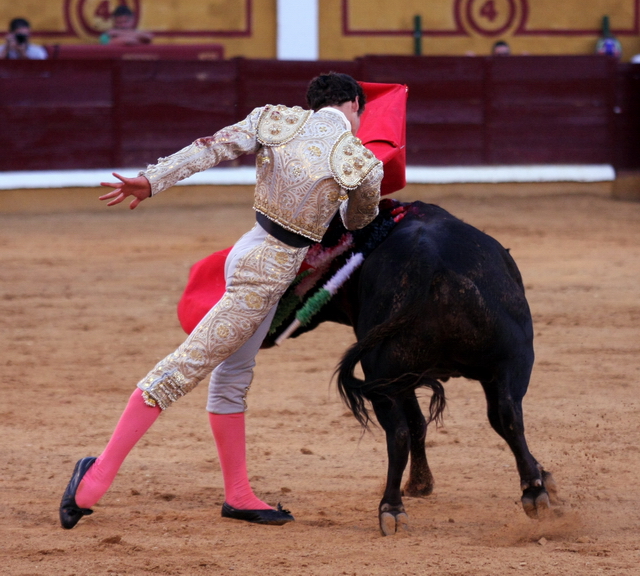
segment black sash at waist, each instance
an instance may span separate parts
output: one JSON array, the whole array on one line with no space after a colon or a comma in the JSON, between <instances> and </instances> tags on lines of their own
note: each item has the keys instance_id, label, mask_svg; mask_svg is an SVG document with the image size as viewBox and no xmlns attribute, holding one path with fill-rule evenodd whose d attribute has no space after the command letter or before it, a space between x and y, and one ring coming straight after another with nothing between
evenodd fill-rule
<instances>
[{"instance_id":1,"label":"black sash at waist","mask_svg":"<svg viewBox=\"0 0 640 576\"><path fill-rule=\"evenodd\" d=\"M256 220L261 227L268 233L282 242L292 247L299 248L306 247L314 244L314 241L296 233L290 231L286 229L270 219L260 212L256 212Z\"/></svg>"}]
</instances>

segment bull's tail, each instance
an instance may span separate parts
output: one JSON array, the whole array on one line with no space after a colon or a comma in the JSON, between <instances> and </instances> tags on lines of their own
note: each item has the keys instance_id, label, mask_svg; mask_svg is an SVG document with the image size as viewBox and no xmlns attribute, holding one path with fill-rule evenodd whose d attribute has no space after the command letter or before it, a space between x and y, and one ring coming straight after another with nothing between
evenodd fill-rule
<instances>
[{"instance_id":1,"label":"bull's tail","mask_svg":"<svg viewBox=\"0 0 640 576\"><path fill-rule=\"evenodd\" d=\"M378 346L383 345L399 332L414 319L409 315L400 315L374 328L362 339L349 348L343 357L336 371L338 390L343 400L363 427L367 428L371 419L366 404L365 400L377 397L382 397L393 402L419 387L429 387L432 392L427 422L441 422L446 403L444 388L438 380L429 377L425 374L405 373L395 378L387 379L381 379L367 382L354 376L354 370L364 356Z\"/></svg>"},{"instance_id":2,"label":"bull's tail","mask_svg":"<svg viewBox=\"0 0 640 576\"><path fill-rule=\"evenodd\" d=\"M370 418L365 402L365 382L354 375L354 371L362 355L360 343L358 342L347 350L340 363L336 371L337 376L337 384L340 395L343 400L363 427L367 429Z\"/></svg>"}]
</instances>

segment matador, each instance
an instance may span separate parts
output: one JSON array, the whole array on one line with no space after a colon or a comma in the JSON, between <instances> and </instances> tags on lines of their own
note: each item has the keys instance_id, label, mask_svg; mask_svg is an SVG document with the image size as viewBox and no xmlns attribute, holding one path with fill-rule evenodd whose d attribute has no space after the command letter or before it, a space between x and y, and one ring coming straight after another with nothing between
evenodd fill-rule
<instances>
[{"instance_id":1,"label":"matador","mask_svg":"<svg viewBox=\"0 0 640 576\"><path fill-rule=\"evenodd\" d=\"M210 376L207 410L220 461L225 495L221 516L262 524L283 525L295 518L279 504L275 509L254 495L247 476L244 413L258 350L269 329L278 301L294 279L311 244L320 241L338 211L347 229L360 229L377 217L383 166L356 136L365 103L364 89L347 74L331 73L315 77L308 86L307 99L310 110L273 104L255 109L242 121L201 139L130 178L114 173L119 182L101 184L114 189L99 198L112 206L132 196L131 208L193 174L248 153L256 154L256 184L254 200L257 224L234 245L225 262L226 291L221 299L204 317L181 346L163 359L138 383L104 451L97 457L84 457L77 462L60 504L60 518L63 528L73 528L107 492L126 456L164 410Z\"/></svg>"}]
</instances>

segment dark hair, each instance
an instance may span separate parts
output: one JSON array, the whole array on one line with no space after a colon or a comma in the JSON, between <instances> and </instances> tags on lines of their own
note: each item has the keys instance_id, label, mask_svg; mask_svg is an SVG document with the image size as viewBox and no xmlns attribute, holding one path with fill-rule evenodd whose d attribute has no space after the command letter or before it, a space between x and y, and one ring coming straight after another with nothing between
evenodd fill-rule
<instances>
[{"instance_id":1,"label":"dark hair","mask_svg":"<svg viewBox=\"0 0 640 576\"><path fill-rule=\"evenodd\" d=\"M354 101L357 97L359 104L358 116L364 111L366 101L366 97L362 88L355 79L346 74L333 72L326 74L322 74L312 79L308 87L306 99L309 107L315 111L327 106L338 106L346 102Z\"/></svg>"},{"instance_id":2,"label":"dark hair","mask_svg":"<svg viewBox=\"0 0 640 576\"><path fill-rule=\"evenodd\" d=\"M10 23L10 31L13 32L17 29L27 27L25 28L30 28L30 22L23 18L14 18Z\"/></svg>"},{"instance_id":3,"label":"dark hair","mask_svg":"<svg viewBox=\"0 0 640 576\"><path fill-rule=\"evenodd\" d=\"M508 43L507 42L503 40L499 40L494 43L493 48L494 48L502 46L509 47Z\"/></svg>"},{"instance_id":4,"label":"dark hair","mask_svg":"<svg viewBox=\"0 0 640 576\"><path fill-rule=\"evenodd\" d=\"M127 6L122 4L117 7L114 11L112 15L113 17L128 16L134 16L134 14L132 10Z\"/></svg>"}]
</instances>

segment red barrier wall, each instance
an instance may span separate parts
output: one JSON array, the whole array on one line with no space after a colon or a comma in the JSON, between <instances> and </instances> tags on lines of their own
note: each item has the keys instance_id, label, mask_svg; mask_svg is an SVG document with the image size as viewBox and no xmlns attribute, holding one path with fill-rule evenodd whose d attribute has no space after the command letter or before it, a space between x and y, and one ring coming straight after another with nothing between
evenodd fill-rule
<instances>
[{"instance_id":1,"label":"red barrier wall","mask_svg":"<svg viewBox=\"0 0 640 576\"><path fill-rule=\"evenodd\" d=\"M625 169L640 169L640 64L621 64L616 80L616 94L614 130L615 134L614 151L615 167Z\"/></svg>"},{"instance_id":2,"label":"red barrier wall","mask_svg":"<svg viewBox=\"0 0 640 576\"><path fill-rule=\"evenodd\" d=\"M614 60L600 56L480 57L399 57L371 56L348 62L297 62L239 59L217 61L175 60L96 60L0 61L0 148L0 170L66 169L143 166L175 151L196 139L244 117L253 108L268 102L305 106L304 97L308 80L319 72L334 70L347 73L363 81L402 83L409 85L407 120L407 162L412 165L457 165L571 163L610 163L619 168L640 168L640 65L618 65Z\"/></svg>"}]
</instances>

